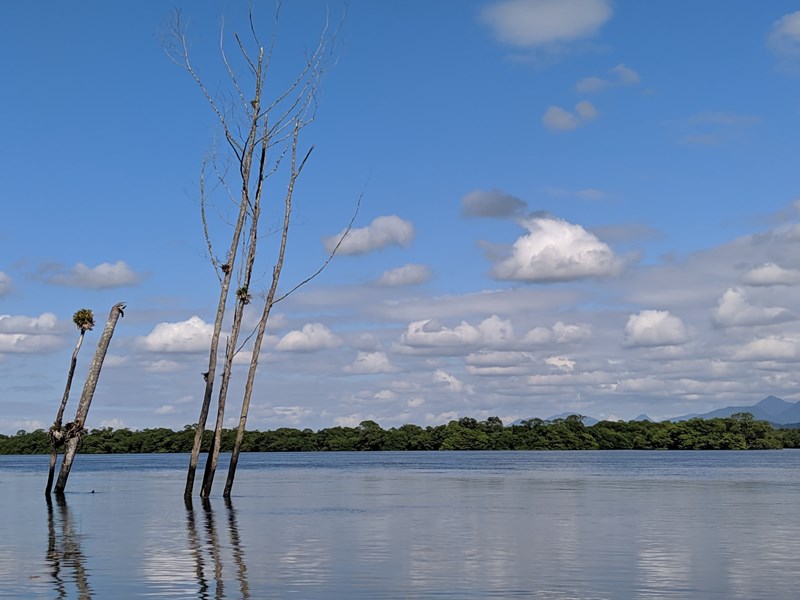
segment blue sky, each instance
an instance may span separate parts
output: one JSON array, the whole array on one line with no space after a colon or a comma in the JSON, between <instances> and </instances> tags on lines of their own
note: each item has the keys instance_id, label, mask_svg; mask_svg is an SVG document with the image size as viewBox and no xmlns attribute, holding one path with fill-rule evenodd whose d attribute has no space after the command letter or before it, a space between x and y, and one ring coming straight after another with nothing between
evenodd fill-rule
<instances>
[{"instance_id":1,"label":"blue sky","mask_svg":"<svg viewBox=\"0 0 800 600\"><path fill-rule=\"evenodd\" d=\"M797 363L800 358L800 190L795 163L800 151L800 7L796 2L519 0L384 3L352 0L337 40L335 59L321 85L317 118L302 140L316 148L297 188L284 290L311 274L326 258L325 241L345 228L361 192L364 198L351 236L323 274L274 309L248 426L256 428L351 426L370 418L384 426L440 424L461 416L513 419L575 412L600 418L669 417L734 404L751 404L770 394L798 401ZM0 40L4 61L0 194L0 433L49 426L57 410L77 333L70 320L75 309L93 308L99 326L86 337L67 415L72 414L104 320L114 302L127 301L98 388L87 426L179 427L197 420L218 288L199 223L199 167L220 133L210 109L189 77L166 57L161 43L174 5L188 24L194 63L216 95L226 93L217 44L222 17L228 33L245 31L246 2L4 4ZM282 7L270 90L281 89L296 72L303 52L315 45L327 11L338 20L344 3L288 0ZM237 417L248 350L243 350L229 398L228 424ZM225 247L231 208L219 202L212 212L214 241ZM257 2L258 30L269 40L274 12L272 2ZM257 267L255 288L265 290L273 261L267 242ZM251 328L261 308L257 297L246 320ZM274 226L277 203L263 219Z\"/></svg>"}]
</instances>

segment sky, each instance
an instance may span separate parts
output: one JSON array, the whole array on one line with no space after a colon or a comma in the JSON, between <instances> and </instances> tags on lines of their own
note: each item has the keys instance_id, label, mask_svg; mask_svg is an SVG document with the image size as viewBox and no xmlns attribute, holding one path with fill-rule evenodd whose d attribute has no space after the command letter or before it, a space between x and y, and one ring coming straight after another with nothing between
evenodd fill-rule
<instances>
[{"instance_id":1,"label":"sky","mask_svg":"<svg viewBox=\"0 0 800 600\"><path fill-rule=\"evenodd\" d=\"M274 2L254 2L255 26L262 40L276 39L266 94L278 94L292 79L326 23L342 23L319 92L316 119L303 133L301 146L315 148L295 190L293 221L280 289L286 292L319 268L362 200L353 228L334 259L319 276L274 307L262 352L248 428L354 426L371 419L386 428L407 423L436 426L461 417L515 419L578 413L600 419L632 419L643 413L657 420L733 405L751 405L768 395L800 401L800 180L800 3L787 1L459 0L393 2L285 0L276 27ZM218 122L194 82L163 51L175 8L181 12L195 66L218 102L231 98L219 52L220 30L230 53L234 31L247 38L247 1L117 2L3 3L0 54L3 58L0 168L0 433L47 428L56 416L77 334L71 315L81 307L94 310L97 327L86 334L66 416L73 416L89 363L111 306L123 300L128 307L115 330L86 426L180 429L198 420L218 291L200 221L198 180L203 159L222 150ZM273 245L286 180L273 176L245 330L254 329L274 262ZM232 206L217 196L208 206L212 243L221 255L229 241ZM249 351L246 345L236 358L225 423L237 423Z\"/></svg>"}]
</instances>

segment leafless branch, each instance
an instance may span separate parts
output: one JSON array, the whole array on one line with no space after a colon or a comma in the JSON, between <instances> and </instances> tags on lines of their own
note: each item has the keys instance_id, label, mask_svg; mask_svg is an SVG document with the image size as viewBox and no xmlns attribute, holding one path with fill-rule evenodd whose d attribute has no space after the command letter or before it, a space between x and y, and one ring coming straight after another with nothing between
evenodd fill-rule
<instances>
[{"instance_id":1,"label":"leafless branch","mask_svg":"<svg viewBox=\"0 0 800 600\"><path fill-rule=\"evenodd\" d=\"M297 290L310 282L318 276L328 265L333 259L348 234L351 230L354 222L358 214L364 194L363 191L358 198L354 212L347 226L327 258L321 266L310 276L294 286L290 290L279 297L272 302L273 305L285 299Z\"/></svg>"}]
</instances>

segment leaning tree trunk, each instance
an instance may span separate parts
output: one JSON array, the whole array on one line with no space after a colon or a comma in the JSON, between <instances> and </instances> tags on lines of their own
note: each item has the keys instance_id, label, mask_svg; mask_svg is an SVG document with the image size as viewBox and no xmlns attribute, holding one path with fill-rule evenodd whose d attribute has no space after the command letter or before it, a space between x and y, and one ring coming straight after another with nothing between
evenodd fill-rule
<instances>
[{"instance_id":1,"label":"leaning tree trunk","mask_svg":"<svg viewBox=\"0 0 800 600\"><path fill-rule=\"evenodd\" d=\"M57 460L58 448L63 444L63 433L61 430L63 416L68 400L77 363L77 358L87 329L81 328L79 337L72 355L70 367L64 391L58 413L50 432L51 451L48 478L46 486L45 495L49 495L51 491L55 472L55 467Z\"/></svg>"},{"instance_id":2,"label":"leaning tree trunk","mask_svg":"<svg viewBox=\"0 0 800 600\"><path fill-rule=\"evenodd\" d=\"M106 354L118 320L124 313L125 303L117 303L112 308L100 339L86 379L77 410L75 419L70 428L66 431L67 438L65 453L54 492L58 494L63 494L82 433Z\"/></svg>"},{"instance_id":3,"label":"leaning tree trunk","mask_svg":"<svg viewBox=\"0 0 800 600\"><path fill-rule=\"evenodd\" d=\"M273 269L272 281L267 296L261 318L259 322L252 352L241 410L238 428L223 494L224 498L230 498L232 488L247 420L254 382L258 366L258 359L266 327L274 300L283 266L290 223L294 185L301 171L313 148L311 148L298 168L296 160L297 145L300 128L298 123L294 128L291 162L291 175L284 202L284 215L281 240L278 255L278 259Z\"/></svg>"}]
</instances>

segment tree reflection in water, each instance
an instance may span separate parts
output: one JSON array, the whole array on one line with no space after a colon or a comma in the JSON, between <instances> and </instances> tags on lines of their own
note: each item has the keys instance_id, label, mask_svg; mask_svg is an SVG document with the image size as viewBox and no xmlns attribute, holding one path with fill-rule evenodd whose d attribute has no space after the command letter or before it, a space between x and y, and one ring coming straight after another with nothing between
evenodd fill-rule
<instances>
[{"instance_id":1,"label":"tree reflection in water","mask_svg":"<svg viewBox=\"0 0 800 600\"><path fill-rule=\"evenodd\" d=\"M190 550L194 559L196 577L199 588L199 598L206 600L211 598L220 599L225 598L225 558L222 552L223 546L220 541L214 512L208 499L201 500L203 525L199 525L200 516L195 513L191 497L186 497L185 501L187 520L187 531ZM226 499L227 525L233 561L236 567L236 577L239 584L241 598L247 600L251 599L244 553L239 531L235 511L230 499ZM211 584L207 573L213 570L213 582L214 594L210 596Z\"/></svg>"},{"instance_id":2,"label":"tree reflection in water","mask_svg":"<svg viewBox=\"0 0 800 600\"><path fill-rule=\"evenodd\" d=\"M58 516L53 506L53 500L48 494L46 498L48 515L48 541L47 558L58 599L69 598L68 589L69 580L74 580L78 600L89 600L93 597L88 578L88 572L85 566L86 560L81 547L81 534L75 533L66 500L63 495L57 495Z\"/></svg>"}]
</instances>

